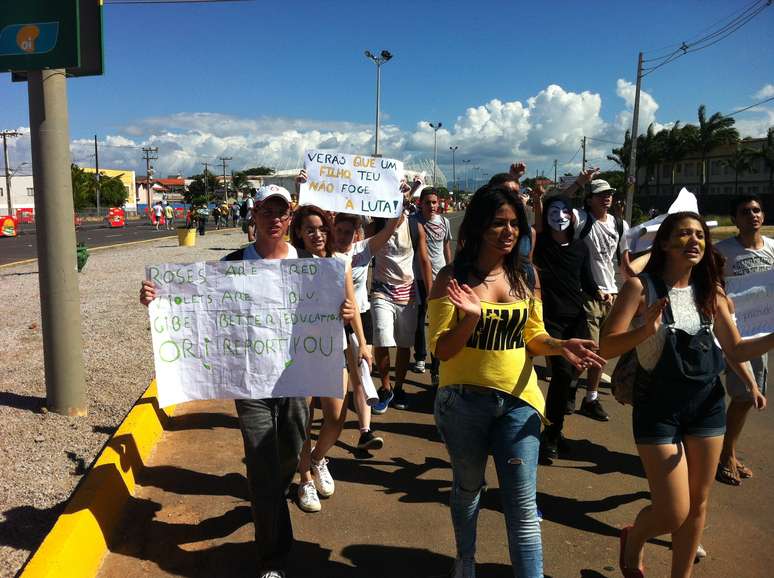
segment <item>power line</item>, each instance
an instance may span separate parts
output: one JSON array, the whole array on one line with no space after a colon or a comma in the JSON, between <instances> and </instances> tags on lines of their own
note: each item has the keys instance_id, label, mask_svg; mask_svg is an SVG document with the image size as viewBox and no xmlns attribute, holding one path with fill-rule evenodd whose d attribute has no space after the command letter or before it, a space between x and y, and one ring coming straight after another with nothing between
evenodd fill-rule
<instances>
[{"instance_id":1,"label":"power line","mask_svg":"<svg viewBox=\"0 0 774 578\"><path fill-rule=\"evenodd\" d=\"M660 61L659 63L649 67L644 67L642 77L646 76L654 71L687 54L708 48L716 44L729 36L741 28L772 4L772 0L757 0L757 1L727 23L718 29L692 42L682 42L678 48L670 53L660 57L643 60L643 62L653 62Z\"/></svg>"},{"instance_id":2,"label":"power line","mask_svg":"<svg viewBox=\"0 0 774 578\"><path fill-rule=\"evenodd\" d=\"M740 14L745 12L758 3L761 0L756 0L746 7L734 11L720 18L709 25L699 30L694 38L698 37L704 32L712 29L719 24L733 17L735 19ZM650 54L656 52L660 52L667 49L679 47L683 44L683 41L667 45L642 52L645 54ZM672 53L670 52L663 55L643 60L647 62L660 59Z\"/></svg>"},{"instance_id":3,"label":"power line","mask_svg":"<svg viewBox=\"0 0 774 578\"><path fill-rule=\"evenodd\" d=\"M774 96L772 96L764 100L751 105L724 116L728 117L733 116L740 113L770 101L774 100Z\"/></svg>"},{"instance_id":4,"label":"power line","mask_svg":"<svg viewBox=\"0 0 774 578\"><path fill-rule=\"evenodd\" d=\"M611 141L592 137L586 137L588 141L589 140L600 142L608 144L612 144L617 146L621 144L620 142Z\"/></svg>"},{"instance_id":5,"label":"power line","mask_svg":"<svg viewBox=\"0 0 774 578\"><path fill-rule=\"evenodd\" d=\"M582 145L578 147L578 148L570 160L562 164L561 166L566 166L572 164L572 163L577 156L580 151L582 147Z\"/></svg>"}]
</instances>

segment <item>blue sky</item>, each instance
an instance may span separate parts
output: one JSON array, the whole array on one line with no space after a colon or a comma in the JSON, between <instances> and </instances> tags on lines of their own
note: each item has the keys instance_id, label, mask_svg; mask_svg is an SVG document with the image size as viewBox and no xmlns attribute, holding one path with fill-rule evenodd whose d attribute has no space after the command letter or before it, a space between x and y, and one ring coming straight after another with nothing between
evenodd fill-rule
<instances>
[{"instance_id":1,"label":"blue sky","mask_svg":"<svg viewBox=\"0 0 774 578\"><path fill-rule=\"evenodd\" d=\"M105 5L105 76L69 80L70 130L75 161L90 164L85 140L99 134L101 165L140 170L142 145L159 146L158 174L200 171L199 163L222 155L234 157L233 169L260 164L282 167L296 166L304 148L321 147L368 153L372 148L376 69L362 51L388 49L396 56L382 68L383 154L414 162L432 158L432 132L426 122L442 121L445 127L439 133L439 165L451 177L450 145L459 146L456 159L470 158L487 173L504 169L509 159L526 159L531 169L544 169L548 175L555 157L566 170L577 171L579 156L572 159L582 135L618 142L631 116L625 96L631 92L639 49L655 57L667 46L699 36L727 16L751 4L752 0L674 2L390 2L246 2L213 4ZM679 59L645 78L642 123L695 122L697 105L705 103L709 111L730 112L756 102L756 97L774 92L774 5L735 34L714 46ZM0 128L28 127L26 85L10 83L10 74L0 78ZM737 117L742 134L762 134L774 121L774 102ZM19 138L11 151L11 166L28 159L29 143ZM587 156L601 163L610 146L597 140Z\"/></svg>"}]
</instances>

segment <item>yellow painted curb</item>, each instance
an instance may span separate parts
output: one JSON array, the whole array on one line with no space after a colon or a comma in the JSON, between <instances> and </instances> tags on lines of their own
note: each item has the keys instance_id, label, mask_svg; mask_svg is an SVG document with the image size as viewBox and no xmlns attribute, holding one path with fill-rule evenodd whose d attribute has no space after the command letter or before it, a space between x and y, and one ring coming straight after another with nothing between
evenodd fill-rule
<instances>
[{"instance_id":1,"label":"yellow painted curb","mask_svg":"<svg viewBox=\"0 0 774 578\"><path fill-rule=\"evenodd\" d=\"M154 379L142 396L135 404L82 480L52 529L23 569L21 576L26 578L76 576L93 576L97 573L115 530L121 521L123 509L135 490L135 481L153 448L163 432L166 420L173 415L174 406L162 409L158 406L156 384Z\"/></svg>"}]
</instances>

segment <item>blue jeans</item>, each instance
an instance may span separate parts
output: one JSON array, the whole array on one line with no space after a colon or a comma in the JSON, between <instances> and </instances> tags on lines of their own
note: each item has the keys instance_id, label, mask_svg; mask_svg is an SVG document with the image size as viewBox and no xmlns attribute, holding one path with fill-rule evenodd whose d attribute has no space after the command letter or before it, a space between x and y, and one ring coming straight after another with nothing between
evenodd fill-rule
<instances>
[{"instance_id":1,"label":"blue jeans","mask_svg":"<svg viewBox=\"0 0 774 578\"><path fill-rule=\"evenodd\" d=\"M447 386L440 389L435 400L435 417L437 426L449 452L453 475L450 505L458 556L466 570L465 578L474 577L477 518L487 459L490 451L494 457L500 488L507 529L510 555L514 576L521 578L543 578L543 562L540 527L537 517L536 498L536 480L541 420L536 410L522 400L502 392L462 386Z\"/></svg>"}]
</instances>

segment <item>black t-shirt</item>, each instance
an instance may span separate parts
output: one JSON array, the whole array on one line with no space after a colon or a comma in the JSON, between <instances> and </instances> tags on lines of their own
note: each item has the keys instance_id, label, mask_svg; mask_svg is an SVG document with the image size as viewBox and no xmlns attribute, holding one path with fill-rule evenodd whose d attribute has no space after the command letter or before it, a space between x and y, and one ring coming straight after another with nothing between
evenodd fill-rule
<instances>
[{"instance_id":1,"label":"black t-shirt","mask_svg":"<svg viewBox=\"0 0 774 578\"><path fill-rule=\"evenodd\" d=\"M544 318L554 320L572 318L582 314L585 294L594 295L597 289L590 268L589 250L584 241L572 239L568 245L562 245L555 241L548 232L542 232L537 235L533 260L540 276Z\"/></svg>"}]
</instances>

